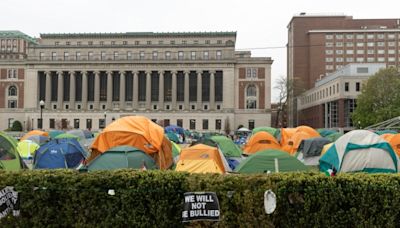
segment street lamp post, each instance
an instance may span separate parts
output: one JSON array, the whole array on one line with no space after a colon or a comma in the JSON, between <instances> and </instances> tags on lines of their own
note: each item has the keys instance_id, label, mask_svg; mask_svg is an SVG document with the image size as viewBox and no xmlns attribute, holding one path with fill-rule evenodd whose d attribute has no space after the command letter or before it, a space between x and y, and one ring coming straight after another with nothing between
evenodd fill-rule
<instances>
[{"instance_id":1,"label":"street lamp post","mask_svg":"<svg viewBox=\"0 0 400 228\"><path fill-rule=\"evenodd\" d=\"M104 115L104 128L106 126L106 122L107 112L105 110Z\"/></svg>"},{"instance_id":2,"label":"street lamp post","mask_svg":"<svg viewBox=\"0 0 400 228\"><path fill-rule=\"evenodd\" d=\"M42 116L44 107L45 106L45 102L42 100L41 99L39 103L40 109L40 123L38 127L41 129L43 128L43 120Z\"/></svg>"}]
</instances>

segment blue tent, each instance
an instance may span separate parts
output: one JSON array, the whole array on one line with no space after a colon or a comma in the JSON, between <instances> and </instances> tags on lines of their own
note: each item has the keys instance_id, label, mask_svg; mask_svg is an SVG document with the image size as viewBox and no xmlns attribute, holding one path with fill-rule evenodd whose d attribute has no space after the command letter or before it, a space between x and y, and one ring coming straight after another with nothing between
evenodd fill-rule
<instances>
[{"instance_id":1,"label":"blue tent","mask_svg":"<svg viewBox=\"0 0 400 228\"><path fill-rule=\"evenodd\" d=\"M174 132L182 135L184 134L184 129L181 127L174 125L170 125L166 127L165 126L165 131L166 133L170 132Z\"/></svg>"},{"instance_id":2,"label":"blue tent","mask_svg":"<svg viewBox=\"0 0 400 228\"><path fill-rule=\"evenodd\" d=\"M46 144L42 146L37 150L35 154L33 168L36 169L46 169L69 168L76 168L84 161L86 154L85 150L81 146L76 139L70 138L64 138L62 139L55 139Z\"/></svg>"}]
</instances>

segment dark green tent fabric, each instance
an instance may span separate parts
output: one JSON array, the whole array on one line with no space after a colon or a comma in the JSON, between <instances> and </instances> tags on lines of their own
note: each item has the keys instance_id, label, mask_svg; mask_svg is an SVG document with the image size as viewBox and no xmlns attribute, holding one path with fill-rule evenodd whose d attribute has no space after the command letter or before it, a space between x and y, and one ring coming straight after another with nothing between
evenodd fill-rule
<instances>
[{"instance_id":1,"label":"dark green tent fabric","mask_svg":"<svg viewBox=\"0 0 400 228\"><path fill-rule=\"evenodd\" d=\"M87 166L88 171L103 170L108 170L128 168L139 169L145 168L148 169L158 169L155 161L149 156L144 152L136 148L128 146L119 146L111 148L99 156L90 163Z\"/></svg>"},{"instance_id":2,"label":"dark green tent fabric","mask_svg":"<svg viewBox=\"0 0 400 228\"><path fill-rule=\"evenodd\" d=\"M291 156L287 153L280 150L269 149L271 150L264 150L256 153L252 155L245 160L241 163L239 165L235 170L236 172L243 173L258 173L277 172L275 171L281 172L302 171L306 171L310 169L297 159L295 157Z\"/></svg>"},{"instance_id":3,"label":"dark green tent fabric","mask_svg":"<svg viewBox=\"0 0 400 228\"><path fill-rule=\"evenodd\" d=\"M278 136L279 130L275 128L271 127L257 127L253 129L252 132L253 135L257 133L258 132L262 131L267 132L274 136L276 138Z\"/></svg>"},{"instance_id":4,"label":"dark green tent fabric","mask_svg":"<svg viewBox=\"0 0 400 228\"><path fill-rule=\"evenodd\" d=\"M52 140L53 139L58 135L65 133L64 131L58 130L52 130L50 131L49 132L49 136Z\"/></svg>"},{"instance_id":5,"label":"dark green tent fabric","mask_svg":"<svg viewBox=\"0 0 400 228\"><path fill-rule=\"evenodd\" d=\"M167 132L169 133L166 133L167 138L171 141L177 143L179 143L179 139L177 135L178 134L176 134L172 132Z\"/></svg>"},{"instance_id":6,"label":"dark green tent fabric","mask_svg":"<svg viewBox=\"0 0 400 228\"><path fill-rule=\"evenodd\" d=\"M227 157L241 157L242 153L242 152L236 144L234 144L232 140L224 136L215 136L211 137L211 140L217 143L220 149L226 158Z\"/></svg>"},{"instance_id":7,"label":"dark green tent fabric","mask_svg":"<svg viewBox=\"0 0 400 228\"><path fill-rule=\"evenodd\" d=\"M335 142L336 140L342 136L343 136L343 133L337 132L326 136L324 137L332 142Z\"/></svg>"},{"instance_id":8,"label":"dark green tent fabric","mask_svg":"<svg viewBox=\"0 0 400 228\"><path fill-rule=\"evenodd\" d=\"M0 169L13 171L17 171L27 167L26 166L21 159L17 149L17 141L13 138L5 133L1 132L0 133Z\"/></svg>"},{"instance_id":9,"label":"dark green tent fabric","mask_svg":"<svg viewBox=\"0 0 400 228\"><path fill-rule=\"evenodd\" d=\"M379 130L374 132L379 135L388 134L397 134L398 132L397 131L388 129L389 130Z\"/></svg>"},{"instance_id":10,"label":"dark green tent fabric","mask_svg":"<svg viewBox=\"0 0 400 228\"><path fill-rule=\"evenodd\" d=\"M337 133L337 132L336 130L321 128L316 130L318 131L317 132L323 137L325 137L332 134Z\"/></svg>"},{"instance_id":11,"label":"dark green tent fabric","mask_svg":"<svg viewBox=\"0 0 400 228\"><path fill-rule=\"evenodd\" d=\"M204 144L209 146L216 147L218 146L218 144L210 138L202 138L196 141L192 142L191 146L193 146L199 144Z\"/></svg>"}]
</instances>

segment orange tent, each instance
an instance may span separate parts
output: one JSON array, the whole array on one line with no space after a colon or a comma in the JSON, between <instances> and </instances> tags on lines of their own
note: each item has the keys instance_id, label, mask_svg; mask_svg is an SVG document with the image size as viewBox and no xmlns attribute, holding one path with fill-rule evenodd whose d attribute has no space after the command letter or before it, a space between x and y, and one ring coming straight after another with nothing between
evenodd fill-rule
<instances>
[{"instance_id":1,"label":"orange tent","mask_svg":"<svg viewBox=\"0 0 400 228\"><path fill-rule=\"evenodd\" d=\"M185 148L181 150L180 156L178 161L176 165L176 171L186 171L192 173L219 173L223 174L229 170L228 165L224 157L221 152L217 148L202 144L197 144L197 145Z\"/></svg>"},{"instance_id":2,"label":"orange tent","mask_svg":"<svg viewBox=\"0 0 400 228\"><path fill-rule=\"evenodd\" d=\"M399 157L400 155L400 134L384 134L380 136L380 137L387 141L392 147L392 149L396 152Z\"/></svg>"},{"instance_id":3,"label":"orange tent","mask_svg":"<svg viewBox=\"0 0 400 228\"><path fill-rule=\"evenodd\" d=\"M22 141L26 139L31 136L36 135L44 136L49 137L49 133L47 132L42 131L38 130L34 130L30 131L21 138L20 141Z\"/></svg>"},{"instance_id":4,"label":"orange tent","mask_svg":"<svg viewBox=\"0 0 400 228\"><path fill-rule=\"evenodd\" d=\"M321 137L321 135L314 129L308 126L303 126L305 125L296 127L296 132L304 132L311 136L312 137Z\"/></svg>"},{"instance_id":5,"label":"orange tent","mask_svg":"<svg viewBox=\"0 0 400 228\"><path fill-rule=\"evenodd\" d=\"M259 151L261 151L267 149L280 149L281 147L277 140L276 140L274 136L267 132L261 131L262 132L258 132L250 137L249 141L247 142L243 148L243 152L246 154L253 154Z\"/></svg>"},{"instance_id":6,"label":"orange tent","mask_svg":"<svg viewBox=\"0 0 400 228\"><path fill-rule=\"evenodd\" d=\"M283 145L287 144L288 140L290 139L292 135L296 133L296 128L281 128L281 135L280 144Z\"/></svg>"},{"instance_id":7,"label":"orange tent","mask_svg":"<svg viewBox=\"0 0 400 228\"><path fill-rule=\"evenodd\" d=\"M92 146L92 151L91 155L87 160L88 162L92 160L100 154L115 146L131 146L143 151L150 155L156 162L159 166L160 169L166 169L170 167L173 161L172 156L172 146L169 140L164 135L164 129L146 117L140 116L127 116L117 120L108 125L97 137Z\"/></svg>"},{"instance_id":8,"label":"orange tent","mask_svg":"<svg viewBox=\"0 0 400 228\"><path fill-rule=\"evenodd\" d=\"M299 146L302 140L310 138L314 138L314 136L312 136L304 132L300 132L302 131L294 133L290 138L288 138L286 143L285 144L281 144L283 150L287 152L292 155L293 155L296 153Z\"/></svg>"}]
</instances>

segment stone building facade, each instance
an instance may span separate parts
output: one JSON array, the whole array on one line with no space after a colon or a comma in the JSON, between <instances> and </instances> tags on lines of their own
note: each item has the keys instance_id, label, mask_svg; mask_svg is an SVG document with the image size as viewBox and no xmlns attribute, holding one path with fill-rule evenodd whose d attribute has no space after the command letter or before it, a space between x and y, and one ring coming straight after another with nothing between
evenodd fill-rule
<instances>
[{"instance_id":1,"label":"stone building facade","mask_svg":"<svg viewBox=\"0 0 400 228\"><path fill-rule=\"evenodd\" d=\"M26 129L42 128L46 129L63 128L100 129L114 120L126 115L143 115L157 122L167 125L174 124L189 129L201 131L218 131L233 130L240 124L251 128L255 126L269 126L271 117L270 105L272 59L267 57L251 57L251 52L235 51L236 32L178 33L109 33L41 34L37 40L17 31L0 31L0 88L5 97L0 100L0 128L4 129L15 120L21 121ZM40 101L44 102L43 109L40 108Z\"/></svg>"}]
</instances>

